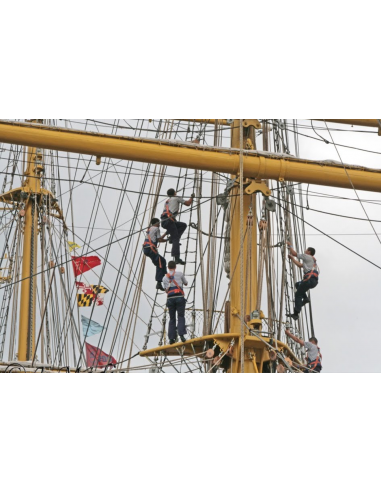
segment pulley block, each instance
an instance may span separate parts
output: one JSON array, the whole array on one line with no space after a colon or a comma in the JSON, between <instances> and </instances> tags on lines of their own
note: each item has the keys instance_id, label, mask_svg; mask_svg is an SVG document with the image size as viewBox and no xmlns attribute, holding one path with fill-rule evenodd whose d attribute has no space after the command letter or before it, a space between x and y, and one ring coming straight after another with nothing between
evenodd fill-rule
<instances>
[{"instance_id":1,"label":"pulley block","mask_svg":"<svg viewBox=\"0 0 381 492\"><path fill-rule=\"evenodd\" d=\"M270 212L275 212L276 210L276 205L275 201L272 200L268 198L266 198L265 201L265 205L266 209Z\"/></svg>"}]
</instances>

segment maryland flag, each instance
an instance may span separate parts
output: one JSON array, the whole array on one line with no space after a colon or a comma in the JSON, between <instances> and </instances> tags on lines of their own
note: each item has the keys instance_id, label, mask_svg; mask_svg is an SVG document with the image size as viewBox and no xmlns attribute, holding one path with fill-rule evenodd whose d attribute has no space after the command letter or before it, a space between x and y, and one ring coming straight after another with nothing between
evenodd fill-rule
<instances>
[{"instance_id":1,"label":"maryland flag","mask_svg":"<svg viewBox=\"0 0 381 492\"><path fill-rule=\"evenodd\" d=\"M89 284L82 282L76 282L76 286L78 290L78 293L83 294L91 294L93 293L92 286Z\"/></svg>"},{"instance_id":2,"label":"maryland flag","mask_svg":"<svg viewBox=\"0 0 381 492\"><path fill-rule=\"evenodd\" d=\"M86 348L87 367L105 367L109 365L116 365L117 363L116 359L102 351L98 348L91 345L85 342Z\"/></svg>"},{"instance_id":3,"label":"maryland flag","mask_svg":"<svg viewBox=\"0 0 381 492\"><path fill-rule=\"evenodd\" d=\"M98 285L92 285L93 292L95 296L95 301L97 306L102 306L104 303L104 298L105 294L109 292L109 290L102 286Z\"/></svg>"},{"instance_id":4,"label":"maryland flag","mask_svg":"<svg viewBox=\"0 0 381 492\"><path fill-rule=\"evenodd\" d=\"M72 261L74 273L75 277L76 277L100 265L101 265L101 261L97 256L83 257L73 257L72 255Z\"/></svg>"},{"instance_id":5,"label":"maryland flag","mask_svg":"<svg viewBox=\"0 0 381 492\"><path fill-rule=\"evenodd\" d=\"M85 283L79 282L75 282L78 290L77 298L77 302L79 307L91 307L95 301L95 306L102 306L104 303L104 295L110 291L103 286L97 285L90 285Z\"/></svg>"},{"instance_id":6,"label":"maryland flag","mask_svg":"<svg viewBox=\"0 0 381 492\"><path fill-rule=\"evenodd\" d=\"M70 252L76 249L80 249L81 247L81 246L73 242L69 241L68 242Z\"/></svg>"},{"instance_id":7,"label":"maryland flag","mask_svg":"<svg viewBox=\"0 0 381 492\"><path fill-rule=\"evenodd\" d=\"M94 300L94 296L92 293L91 295L77 294L77 303L79 307L91 307Z\"/></svg>"}]
</instances>

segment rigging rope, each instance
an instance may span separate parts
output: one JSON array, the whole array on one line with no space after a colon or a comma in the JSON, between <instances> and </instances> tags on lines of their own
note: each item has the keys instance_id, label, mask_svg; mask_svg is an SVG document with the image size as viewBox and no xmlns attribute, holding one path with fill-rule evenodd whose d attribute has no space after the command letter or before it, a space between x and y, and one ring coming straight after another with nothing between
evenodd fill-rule
<instances>
[{"instance_id":1,"label":"rigging rope","mask_svg":"<svg viewBox=\"0 0 381 492\"><path fill-rule=\"evenodd\" d=\"M336 151L343 166L349 181L356 195L357 199L358 199L365 214L372 228L377 239L381 246L381 240L376 231L372 222L369 217L364 205L361 200L349 174L345 165L342 159L339 151L335 142L334 141L326 121L325 120L325 124L333 144L334 144Z\"/></svg>"}]
</instances>

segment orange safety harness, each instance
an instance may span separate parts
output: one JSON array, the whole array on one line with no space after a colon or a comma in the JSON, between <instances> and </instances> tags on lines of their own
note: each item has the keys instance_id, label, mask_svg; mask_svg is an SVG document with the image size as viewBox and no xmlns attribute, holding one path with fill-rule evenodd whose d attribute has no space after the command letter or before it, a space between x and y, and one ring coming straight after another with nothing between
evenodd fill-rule
<instances>
[{"instance_id":1,"label":"orange safety harness","mask_svg":"<svg viewBox=\"0 0 381 492\"><path fill-rule=\"evenodd\" d=\"M166 220L168 219L174 222L176 222L176 220L173 214L170 212L169 207L170 199L168 199L165 204L164 212L163 213L161 217L162 220Z\"/></svg>"},{"instance_id":2,"label":"orange safety harness","mask_svg":"<svg viewBox=\"0 0 381 492\"><path fill-rule=\"evenodd\" d=\"M320 270L317 264L315 257L313 257L314 262L313 269L309 272L308 272L304 275L303 280L304 282L310 280L311 278L315 278L317 279L319 278Z\"/></svg>"},{"instance_id":3,"label":"orange safety harness","mask_svg":"<svg viewBox=\"0 0 381 492\"><path fill-rule=\"evenodd\" d=\"M322 356L320 352L320 348L318 346L319 354L319 355L314 361L308 362L307 367L312 370L315 371L315 369L320 365L321 368L322 364Z\"/></svg>"},{"instance_id":4,"label":"orange safety harness","mask_svg":"<svg viewBox=\"0 0 381 492\"><path fill-rule=\"evenodd\" d=\"M150 236L150 232L151 228L150 227L147 231L147 233L145 241L143 247L145 249L150 248L154 254L158 254L159 258L159 267L162 268L161 258L159 254L158 253L158 249L156 244L154 243L153 242Z\"/></svg>"},{"instance_id":5,"label":"orange safety harness","mask_svg":"<svg viewBox=\"0 0 381 492\"><path fill-rule=\"evenodd\" d=\"M169 295L180 294L183 296L185 296L185 294L183 290L178 284L174 278L174 276L172 276L169 274L166 275L170 281L170 282L175 284L175 287L169 287L168 291L167 292L169 298L171 296Z\"/></svg>"}]
</instances>

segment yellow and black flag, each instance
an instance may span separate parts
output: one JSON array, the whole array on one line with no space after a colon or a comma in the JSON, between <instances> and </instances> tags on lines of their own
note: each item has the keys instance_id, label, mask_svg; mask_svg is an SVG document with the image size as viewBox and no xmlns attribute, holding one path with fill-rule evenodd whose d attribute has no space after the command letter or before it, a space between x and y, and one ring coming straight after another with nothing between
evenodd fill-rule
<instances>
[{"instance_id":1,"label":"yellow and black flag","mask_svg":"<svg viewBox=\"0 0 381 492\"><path fill-rule=\"evenodd\" d=\"M104 303L104 295L110 291L108 289L100 285L91 285L83 283L77 282L76 281L76 285L78 289L77 302L79 307L91 307L95 301L96 306L102 306Z\"/></svg>"},{"instance_id":2,"label":"yellow and black flag","mask_svg":"<svg viewBox=\"0 0 381 492\"><path fill-rule=\"evenodd\" d=\"M102 286L98 285L94 285L90 286L92 287L94 295L95 303L96 301L96 306L102 306L104 303L104 298L105 294L109 292L109 290Z\"/></svg>"},{"instance_id":3,"label":"yellow and black flag","mask_svg":"<svg viewBox=\"0 0 381 492\"><path fill-rule=\"evenodd\" d=\"M93 285L91 286L94 293L95 294L105 294L109 292L110 291L106 288L102 286L98 285Z\"/></svg>"},{"instance_id":4,"label":"yellow and black flag","mask_svg":"<svg viewBox=\"0 0 381 492\"><path fill-rule=\"evenodd\" d=\"M79 307L91 307L93 302L95 298L94 294L77 294L77 302Z\"/></svg>"}]
</instances>

